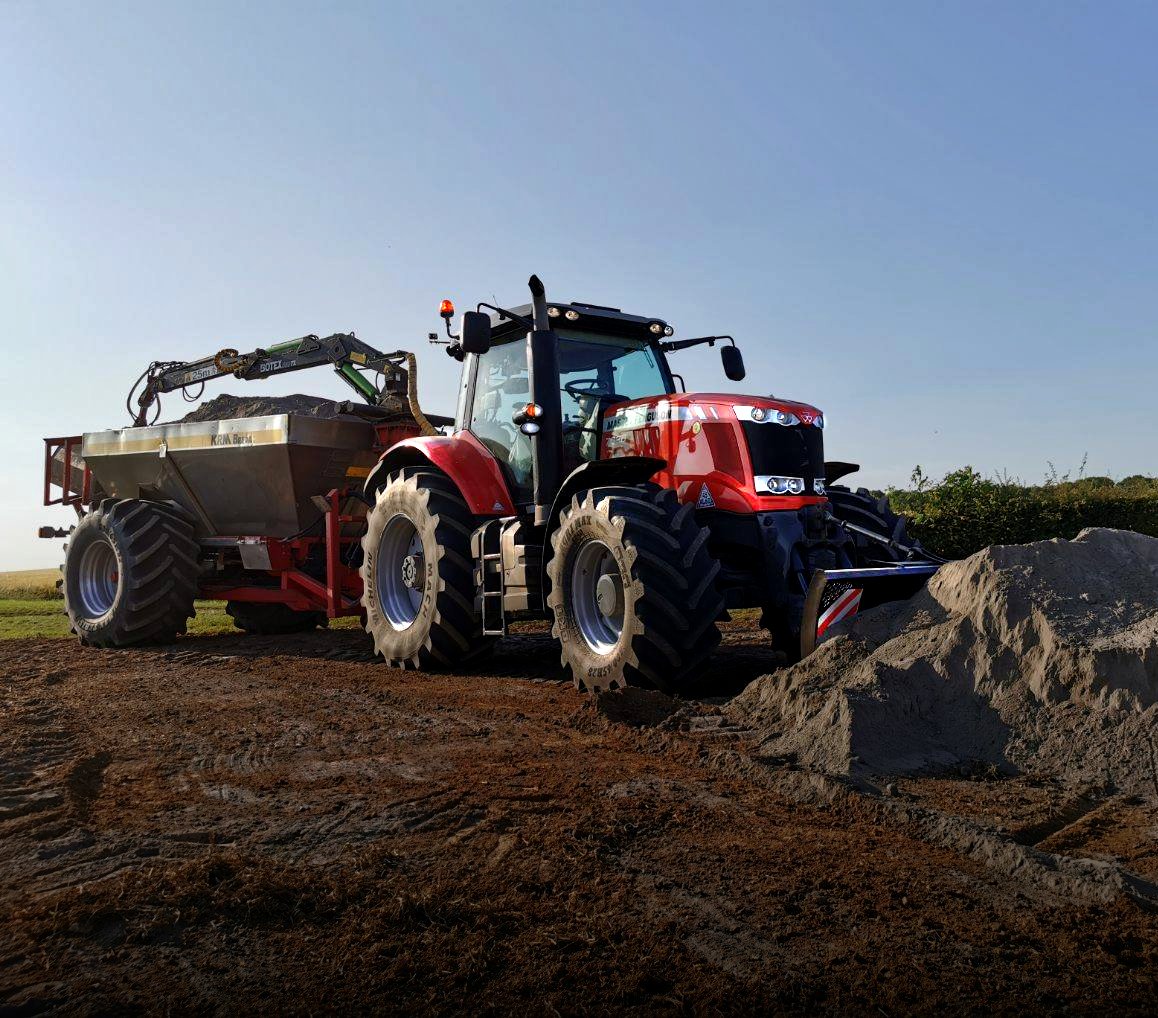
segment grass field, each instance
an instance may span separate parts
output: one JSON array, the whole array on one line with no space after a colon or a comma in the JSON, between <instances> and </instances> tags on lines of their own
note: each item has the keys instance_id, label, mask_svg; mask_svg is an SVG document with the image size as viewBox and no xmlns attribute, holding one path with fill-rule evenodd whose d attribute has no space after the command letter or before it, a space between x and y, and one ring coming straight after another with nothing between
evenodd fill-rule
<instances>
[{"instance_id":1,"label":"grass field","mask_svg":"<svg viewBox=\"0 0 1158 1018\"><path fill-rule=\"evenodd\" d=\"M0 572L0 599L13 599L25 601L57 599L61 596L56 584L61 575L58 568L47 569Z\"/></svg>"},{"instance_id":2,"label":"grass field","mask_svg":"<svg viewBox=\"0 0 1158 1018\"><path fill-rule=\"evenodd\" d=\"M55 584L60 575L57 569L0 572L0 639L37 638L62 638L71 636L68 620L64 612L63 600ZM189 621L188 632L195 635L235 632L232 619L227 615L225 601L196 601L196 616ZM357 618L337 619L330 624L334 628L353 628L359 625Z\"/></svg>"},{"instance_id":3,"label":"grass field","mask_svg":"<svg viewBox=\"0 0 1158 1018\"><path fill-rule=\"evenodd\" d=\"M0 639L35 638L59 638L70 637L69 623L64 611L62 599L39 599L1 598L0 603ZM196 605L197 614L189 623L189 634L205 634L234 632L233 621L225 612L225 603L220 601L198 601Z\"/></svg>"}]
</instances>

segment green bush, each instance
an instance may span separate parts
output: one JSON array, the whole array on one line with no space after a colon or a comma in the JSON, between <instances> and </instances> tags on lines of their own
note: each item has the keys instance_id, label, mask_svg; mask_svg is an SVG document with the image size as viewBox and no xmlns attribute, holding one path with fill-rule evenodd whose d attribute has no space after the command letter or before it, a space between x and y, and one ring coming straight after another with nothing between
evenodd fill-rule
<instances>
[{"instance_id":1,"label":"green bush","mask_svg":"<svg viewBox=\"0 0 1158 1018\"><path fill-rule=\"evenodd\" d=\"M913 473L914 490L889 489L888 494L894 509L909 518L909 532L931 550L948 557L963 557L991 544L1014 544L1059 537L1070 539L1087 526L1132 530L1158 537L1158 479L1135 474L1119 482L1103 477L1056 479L1040 486L1030 486L1003 479L985 479L969 466L949 474L938 484L930 485L919 468Z\"/></svg>"}]
</instances>

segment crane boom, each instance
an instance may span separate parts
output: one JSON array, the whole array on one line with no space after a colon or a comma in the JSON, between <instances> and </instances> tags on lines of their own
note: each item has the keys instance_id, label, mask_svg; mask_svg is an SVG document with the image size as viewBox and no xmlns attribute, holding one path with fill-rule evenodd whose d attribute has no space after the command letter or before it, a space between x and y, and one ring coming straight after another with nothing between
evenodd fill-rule
<instances>
[{"instance_id":1,"label":"crane boom","mask_svg":"<svg viewBox=\"0 0 1158 1018\"><path fill-rule=\"evenodd\" d=\"M337 333L323 338L312 334L244 354L230 347L195 361L153 362L140 377L130 393L127 406L135 426L147 425L150 408L156 404L160 395L230 375L243 380L253 380L329 364L346 383L352 386L366 403L380 406L391 399L408 402L410 411L424 430L434 431L418 407L415 358L411 352L399 351L385 354L360 340L352 333ZM380 387L362 373L362 368L383 376ZM133 396L143 381L143 386L133 408Z\"/></svg>"}]
</instances>

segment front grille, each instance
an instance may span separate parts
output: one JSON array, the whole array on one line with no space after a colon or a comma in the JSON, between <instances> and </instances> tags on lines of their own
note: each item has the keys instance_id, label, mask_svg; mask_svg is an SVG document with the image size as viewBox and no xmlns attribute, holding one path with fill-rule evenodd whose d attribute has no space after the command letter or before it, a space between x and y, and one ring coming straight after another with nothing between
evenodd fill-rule
<instances>
[{"instance_id":1,"label":"front grille","mask_svg":"<svg viewBox=\"0 0 1158 1018\"><path fill-rule=\"evenodd\" d=\"M742 425L752 464L752 473L757 476L768 475L800 478L804 480L806 494L813 494L813 480L825 477L822 429L803 424L787 427L772 423L760 423L745 421Z\"/></svg>"}]
</instances>

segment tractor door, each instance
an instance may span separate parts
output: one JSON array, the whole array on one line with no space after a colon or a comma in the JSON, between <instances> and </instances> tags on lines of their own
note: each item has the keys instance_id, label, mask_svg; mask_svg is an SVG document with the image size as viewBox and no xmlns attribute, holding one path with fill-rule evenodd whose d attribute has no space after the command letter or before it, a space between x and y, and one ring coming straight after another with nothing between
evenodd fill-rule
<instances>
[{"instance_id":1,"label":"tractor door","mask_svg":"<svg viewBox=\"0 0 1158 1018\"><path fill-rule=\"evenodd\" d=\"M468 364L459 424L474 435L496 458L506 477L516 505L530 500L532 489L531 439L513 423L514 415L528 403L530 386L525 343L521 337L494 345L486 353L472 355Z\"/></svg>"}]
</instances>

